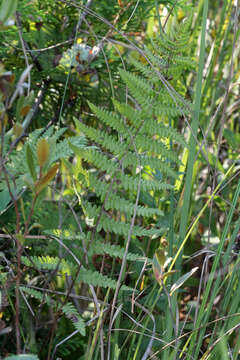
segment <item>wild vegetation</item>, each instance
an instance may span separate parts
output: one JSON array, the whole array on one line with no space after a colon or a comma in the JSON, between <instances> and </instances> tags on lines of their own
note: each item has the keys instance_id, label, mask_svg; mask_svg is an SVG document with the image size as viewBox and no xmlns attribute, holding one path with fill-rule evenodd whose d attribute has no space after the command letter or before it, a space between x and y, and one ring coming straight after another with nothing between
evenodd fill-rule
<instances>
[{"instance_id":1,"label":"wild vegetation","mask_svg":"<svg viewBox=\"0 0 240 360\"><path fill-rule=\"evenodd\" d=\"M0 282L0 358L11 360L72 359L114 360L181 359L239 359L240 291L239 257L240 245L239 195L240 191L239 51L240 29L238 25L240 9L238 0L214 2L206 0L134 0L130 1L2 0L0 10Z\"/></svg>"}]
</instances>

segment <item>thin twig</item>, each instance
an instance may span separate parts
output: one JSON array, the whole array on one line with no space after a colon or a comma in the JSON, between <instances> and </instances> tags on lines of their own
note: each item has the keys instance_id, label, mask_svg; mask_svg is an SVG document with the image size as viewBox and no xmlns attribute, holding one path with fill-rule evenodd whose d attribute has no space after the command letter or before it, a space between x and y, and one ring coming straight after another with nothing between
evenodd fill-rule
<instances>
[{"instance_id":1,"label":"thin twig","mask_svg":"<svg viewBox=\"0 0 240 360\"><path fill-rule=\"evenodd\" d=\"M27 54L24 41L23 39L22 28L21 24L20 15L18 11L16 13L16 22L18 29L19 36L23 51L26 64L27 69L29 67L29 63ZM27 96L29 96L30 92L31 81L30 72L28 72L28 81Z\"/></svg>"},{"instance_id":2,"label":"thin twig","mask_svg":"<svg viewBox=\"0 0 240 360\"><path fill-rule=\"evenodd\" d=\"M45 240L49 237L42 235L28 235L24 236L24 238L29 239L45 239ZM16 234L11 235L5 234L0 234L0 238L12 239Z\"/></svg>"}]
</instances>

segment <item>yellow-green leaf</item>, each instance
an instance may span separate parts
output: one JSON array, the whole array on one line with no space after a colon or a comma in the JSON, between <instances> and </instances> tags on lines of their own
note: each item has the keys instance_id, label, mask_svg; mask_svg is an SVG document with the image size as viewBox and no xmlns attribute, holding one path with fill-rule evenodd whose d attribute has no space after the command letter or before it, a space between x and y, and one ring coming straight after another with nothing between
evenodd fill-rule
<instances>
[{"instance_id":1,"label":"yellow-green leaf","mask_svg":"<svg viewBox=\"0 0 240 360\"><path fill-rule=\"evenodd\" d=\"M40 167L44 166L49 158L49 145L46 139L42 138L44 139L40 139L37 144L37 154L38 162L40 166Z\"/></svg>"},{"instance_id":2,"label":"yellow-green leaf","mask_svg":"<svg viewBox=\"0 0 240 360\"><path fill-rule=\"evenodd\" d=\"M59 166L60 165L56 164L50 168L46 174L39 179L35 185L35 189L37 193L41 192L49 183L55 176L57 172Z\"/></svg>"}]
</instances>

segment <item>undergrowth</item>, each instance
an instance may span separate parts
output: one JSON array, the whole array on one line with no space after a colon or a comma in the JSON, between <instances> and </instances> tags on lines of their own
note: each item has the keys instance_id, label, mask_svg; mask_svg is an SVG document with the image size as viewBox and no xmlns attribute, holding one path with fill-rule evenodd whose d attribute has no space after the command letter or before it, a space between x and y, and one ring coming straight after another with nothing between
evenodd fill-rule
<instances>
[{"instance_id":1,"label":"undergrowth","mask_svg":"<svg viewBox=\"0 0 240 360\"><path fill-rule=\"evenodd\" d=\"M119 0L112 8L106 0L96 6L88 2L86 6L65 1L50 5L46 2L29 5L30 21L23 1L2 1L0 12L0 37L9 47L1 47L0 84L1 173L0 178L0 278L1 284L0 355L7 359L157 359L239 359L239 243L239 123L237 115L239 70L238 63L238 4L225 0L219 10L207 2L169 1L165 3L132 1L127 4ZM21 52L16 68L11 51Z\"/></svg>"}]
</instances>

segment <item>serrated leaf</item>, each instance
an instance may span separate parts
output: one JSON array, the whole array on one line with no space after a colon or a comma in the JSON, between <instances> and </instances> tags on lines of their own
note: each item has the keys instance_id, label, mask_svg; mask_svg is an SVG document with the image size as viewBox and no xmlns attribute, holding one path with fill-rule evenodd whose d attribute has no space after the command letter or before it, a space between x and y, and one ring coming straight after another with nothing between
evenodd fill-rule
<instances>
[{"instance_id":1,"label":"serrated leaf","mask_svg":"<svg viewBox=\"0 0 240 360\"><path fill-rule=\"evenodd\" d=\"M27 144L26 153L26 157L27 163L31 176L34 181L36 181L37 177L37 175L35 169L33 155L31 148L29 145L30 144Z\"/></svg>"},{"instance_id":2,"label":"serrated leaf","mask_svg":"<svg viewBox=\"0 0 240 360\"><path fill-rule=\"evenodd\" d=\"M66 303L62 308L63 313L65 314L67 318L69 318L72 322L75 328L79 331L81 335L85 336L86 332L86 329L84 321L78 313L78 312L72 303Z\"/></svg>"},{"instance_id":3,"label":"serrated leaf","mask_svg":"<svg viewBox=\"0 0 240 360\"><path fill-rule=\"evenodd\" d=\"M46 302L47 304L51 304L51 298L47 295L46 294L34 289L25 287L24 286L20 286L21 291L23 291L30 296L40 301L41 303Z\"/></svg>"},{"instance_id":4,"label":"serrated leaf","mask_svg":"<svg viewBox=\"0 0 240 360\"><path fill-rule=\"evenodd\" d=\"M55 176L58 170L59 166L60 165L56 164L55 165L51 167L48 171L46 175L42 176L37 182L35 185L35 191L38 193L40 193L49 183Z\"/></svg>"},{"instance_id":5,"label":"serrated leaf","mask_svg":"<svg viewBox=\"0 0 240 360\"><path fill-rule=\"evenodd\" d=\"M85 324L83 320L80 316L78 316L78 320L77 321L73 323L74 327L79 331L81 335L85 336L86 334L86 329Z\"/></svg>"},{"instance_id":6,"label":"serrated leaf","mask_svg":"<svg viewBox=\"0 0 240 360\"><path fill-rule=\"evenodd\" d=\"M198 267L196 267L194 268L190 271L179 278L176 282L176 283L173 284L170 290L170 296L180 287L195 273L198 269Z\"/></svg>"},{"instance_id":7,"label":"serrated leaf","mask_svg":"<svg viewBox=\"0 0 240 360\"><path fill-rule=\"evenodd\" d=\"M70 148L73 152L74 153L81 156L82 155L81 150L82 149L76 146L69 142L71 141L68 141L68 143L68 144Z\"/></svg>"}]
</instances>

